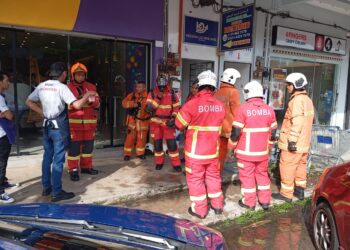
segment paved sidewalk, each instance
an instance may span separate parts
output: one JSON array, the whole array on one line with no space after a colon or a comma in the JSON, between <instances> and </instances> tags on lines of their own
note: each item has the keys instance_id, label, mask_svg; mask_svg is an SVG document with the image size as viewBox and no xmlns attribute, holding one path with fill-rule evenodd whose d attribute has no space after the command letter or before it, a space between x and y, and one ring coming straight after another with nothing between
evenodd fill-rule
<instances>
[{"instance_id":1,"label":"paved sidewalk","mask_svg":"<svg viewBox=\"0 0 350 250\"><path fill-rule=\"evenodd\" d=\"M158 171L154 169L153 157L149 156L146 160L141 160L137 158L133 158L127 162L123 161L122 149L118 148L110 148L106 149L96 149L94 152L94 167L101 172L97 175L80 174L80 181L76 182L70 181L66 166L63 175L63 189L67 191L73 191L77 197L65 202L74 203L85 203L114 204L119 201L137 199L162 194L179 190L186 189L186 182L185 175L175 172L170 165L166 157L166 163L162 170ZM41 166L42 154L32 156L10 157L8 166L7 175L11 182L20 183L20 187L6 190L14 197L18 203L39 202L47 202L51 199L47 197L41 197L42 188L41 185ZM232 174L226 173L224 177L226 181L230 180Z\"/></svg>"},{"instance_id":2,"label":"paved sidewalk","mask_svg":"<svg viewBox=\"0 0 350 250\"><path fill-rule=\"evenodd\" d=\"M94 166L101 172L94 176L84 174L80 174L81 180L77 182L70 181L68 172L65 170L63 176L63 189L67 191L72 191L76 194L75 198L61 203L94 203L108 205L128 204L127 202L133 203L132 207L140 208L162 213L181 218L189 219L204 224L212 224L235 218L247 211L240 207L237 202L241 198L239 186L234 186L231 184L232 173L228 171L224 171L223 178L223 182L231 185L224 187L225 201L224 214L218 216L211 211L205 220L201 220L191 216L187 212L190 202L186 192L170 195L165 194L187 189L185 176L181 173L174 172L167 160L167 162L161 171L154 170L153 158L149 157L145 160L134 158L128 162L123 161L122 148L110 148L106 149L96 149L94 152ZM15 198L17 203L44 202L50 202L50 197L41 197L41 166L42 154L32 156L10 157L7 175L11 182L21 183L19 187L7 189L7 191ZM141 200L158 195L161 198L152 200L150 205L145 206ZM310 196L312 192L312 186L306 191L306 196ZM276 186L272 184L272 190L277 191ZM259 205L256 209L261 209Z\"/></svg>"}]
</instances>

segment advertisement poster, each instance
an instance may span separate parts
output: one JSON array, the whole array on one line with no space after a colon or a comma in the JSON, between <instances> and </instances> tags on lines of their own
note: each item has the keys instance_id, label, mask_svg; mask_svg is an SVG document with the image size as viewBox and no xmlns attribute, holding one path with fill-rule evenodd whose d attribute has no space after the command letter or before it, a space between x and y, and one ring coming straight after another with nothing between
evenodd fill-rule
<instances>
[{"instance_id":1,"label":"advertisement poster","mask_svg":"<svg viewBox=\"0 0 350 250\"><path fill-rule=\"evenodd\" d=\"M228 11L222 14L221 27L221 42L220 47L221 51L225 51L234 50L252 47L253 27L254 8L253 5L245 7Z\"/></svg>"},{"instance_id":2,"label":"advertisement poster","mask_svg":"<svg viewBox=\"0 0 350 250\"><path fill-rule=\"evenodd\" d=\"M285 106L285 98L286 88L285 79L287 75L287 70L285 69L271 69L271 78L269 90L269 106L270 106L275 110L283 110Z\"/></svg>"},{"instance_id":3,"label":"advertisement poster","mask_svg":"<svg viewBox=\"0 0 350 250\"><path fill-rule=\"evenodd\" d=\"M185 23L184 42L187 43L191 43L203 45L214 46L216 47L218 43L218 22L187 16L185 16Z\"/></svg>"}]
</instances>

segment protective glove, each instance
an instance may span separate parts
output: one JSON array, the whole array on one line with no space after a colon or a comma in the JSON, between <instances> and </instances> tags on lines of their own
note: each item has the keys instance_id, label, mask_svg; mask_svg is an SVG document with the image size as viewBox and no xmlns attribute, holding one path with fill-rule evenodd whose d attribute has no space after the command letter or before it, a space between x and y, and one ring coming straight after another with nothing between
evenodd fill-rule
<instances>
[{"instance_id":1,"label":"protective glove","mask_svg":"<svg viewBox=\"0 0 350 250\"><path fill-rule=\"evenodd\" d=\"M154 109L152 105L151 104L147 104L145 109L147 112L152 114L155 110Z\"/></svg>"},{"instance_id":2,"label":"protective glove","mask_svg":"<svg viewBox=\"0 0 350 250\"><path fill-rule=\"evenodd\" d=\"M175 119L173 118L167 121L166 122L166 126L170 127L171 128L175 127Z\"/></svg>"},{"instance_id":3,"label":"protective glove","mask_svg":"<svg viewBox=\"0 0 350 250\"><path fill-rule=\"evenodd\" d=\"M297 151L296 142L294 142L288 141L288 150L291 151Z\"/></svg>"}]
</instances>

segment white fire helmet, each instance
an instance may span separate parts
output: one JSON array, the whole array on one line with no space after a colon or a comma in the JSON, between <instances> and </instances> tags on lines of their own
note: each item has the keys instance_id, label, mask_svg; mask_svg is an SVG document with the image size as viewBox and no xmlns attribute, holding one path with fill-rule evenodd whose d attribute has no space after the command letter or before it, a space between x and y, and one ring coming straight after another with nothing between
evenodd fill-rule
<instances>
[{"instance_id":1,"label":"white fire helmet","mask_svg":"<svg viewBox=\"0 0 350 250\"><path fill-rule=\"evenodd\" d=\"M306 78L304 74L300 73L290 73L286 78L286 82L288 83L292 83L295 89L301 89L305 87L308 83Z\"/></svg>"},{"instance_id":2,"label":"white fire helmet","mask_svg":"<svg viewBox=\"0 0 350 250\"><path fill-rule=\"evenodd\" d=\"M253 80L253 81L247 83L244 87L243 92L245 100L247 100L254 97L263 97L263 88L261 84L257 81Z\"/></svg>"},{"instance_id":3,"label":"white fire helmet","mask_svg":"<svg viewBox=\"0 0 350 250\"><path fill-rule=\"evenodd\" d=\"M231 68L227 68L223 73L223 75L221 77L221 82L224 82L233 85L235 84L237 79L241 77L241 76L240 72L235 69Z\"/></svg>"},{"instance_id":4,"label":"white fire helmet","mask_svg":"<svg viewBox=\"0 0 350 250\"><path fill-rule=\"evenodd\" d=\"M206 85L209 85L214 87L217 88L217 78L215 74L212 71L208 70L206 71L204 71L198 75L198 81L199 79L198 86L198 87Z\"/></svg>"}]
</instances>

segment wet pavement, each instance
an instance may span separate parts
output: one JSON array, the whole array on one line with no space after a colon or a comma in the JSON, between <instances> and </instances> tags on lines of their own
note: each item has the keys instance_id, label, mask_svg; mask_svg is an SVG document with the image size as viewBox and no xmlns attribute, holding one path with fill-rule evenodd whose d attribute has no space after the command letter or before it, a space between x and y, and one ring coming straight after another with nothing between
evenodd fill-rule
<instances>
[{"instance_id":1,"label":"wet pavement","mask_svg":"<svg viewBox=\"0 0 350 250\"><path fill-rule=\"evenodd\" d=\"M296 249L311 250L315 249L312 242L307 224L310 208L310 202L304 207L297 205L288 212L277 211L269 213L261 220L243 225L236 224L233 222L223 222L208 226L218 230L222 233L228 245L228 249L274 249L281 250ZM181 192L176 192L163 196L145 199L141 199L136 201L119 202L114 205L147 210L184 218L190 203L187 192L183 191ZM237 192L238 186L231 185L224 185L223 189L225 194L226 200L237 196ZM190 216L186 218L202 223L204 221L198 221ZM225 209L225 214L232 211Z\"/></svg>"},{"instance_id":2,"label":"wet pavement","mask_svg":"<svg viewBox=\"0 0 350 250\"><path fill-rule=\"evenodd\" d=\"M309 217L308 208L310 206L303 207L297 206L288 212L281 214L277 213L270 214L262 220L244 225L232 224L225 227L222 223L214 227L222 232L228 246L228 249L244 249L248 250L269 249L280 250L297 249L310 250L315 249L311 239L307 222L307 218Z\"/></svg>"}]
</instances>

